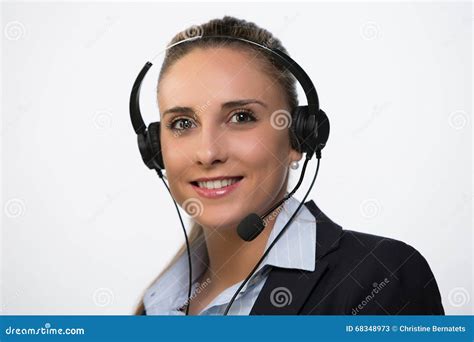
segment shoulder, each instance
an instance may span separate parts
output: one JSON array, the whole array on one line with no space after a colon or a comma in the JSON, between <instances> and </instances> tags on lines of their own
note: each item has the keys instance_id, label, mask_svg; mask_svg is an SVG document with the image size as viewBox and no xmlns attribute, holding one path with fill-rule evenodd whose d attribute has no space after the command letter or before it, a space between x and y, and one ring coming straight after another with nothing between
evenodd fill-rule
<instances>
[{"instance_id":1,"label":"shoulder","mask_svg":"<svg viewBox=\"0 0 474 342\"><path fill-rule=\"evenodd\" d=\"M317 253L318 259L326 256L334 262L337 261L341 264L348 264L352 266L358 263L372 264L373 267L378 267L389 268L394 272L403 269L405 271L412 271L417 268L424 268L429 267L425 259L417 249L402 241L393 238L370 234L358 231L347 229L336 223L331 219L311 200L305 204L316 219L317 237Z\"/></svg>"},{"instance_id":2,"label":"shoulder","mask_svg":"<svg viewBox=\"0 0 474 342\"><path fill-rule=\"evenodd\" d=\"M339 247L327 256L336 279L345 284L340 288L351 293L349 295L355 307L373 297L377 299L370 305L366 304L360 313L371 314L385 311L391 314L444 314L437 282L425 257L414 247L400 240L351 230L342 229L340 234ZM376 297L372 291L378 292Z\"/></svg>"},{"instance_id":3,"label":"shoulder","mask_svg":"<svg viewBox=\"0 0 474 342\"><path fill-rule=\"evenodd\" d=\"M402 241L392 238L355 231L354 230L342 229L340 235L339 246L335 252L337 257L335 260L340 266L345 265L362 274L367 273L372 273L377 270L383 271L383 273L392 276L410 277L414 281L422 279L422 276L432 276L431 270L428 263L423 255L414 247Z\"/></svg>"},{"instance_id":4,"label":"shoulder","mask_svg":"<svg viewBox=\"0 0 474 342\"><path fill-rule=\"evenodd\" d=\"M351 254L355 256L376 256L388 261L389 260L402 260L406 261L410 258L413 258L419 262L426 262L426 261L419 251L412 246L402 241L393 238L365 233L357 231L345 229L341 230L339 245L340 243L340 252L344 254Z\"/></svg>"},{"instance_id":5,"label":"shoulder","mask_svg":"<svg viewBox=\"0 0 474 342\"><path fill-rule=\"evenodd\" d=\"M316 268L324 269L324 274L316 285L319 290L314 291L312 299L308 305L312 305L321 314L444 314L441 298L436 280L426 259L416 248L402 241L392 238L343 228L333 221L320 210L312 200L306 205L316 218L317 238L316 253L317 257Z\"/></svg>"}]
</instances>

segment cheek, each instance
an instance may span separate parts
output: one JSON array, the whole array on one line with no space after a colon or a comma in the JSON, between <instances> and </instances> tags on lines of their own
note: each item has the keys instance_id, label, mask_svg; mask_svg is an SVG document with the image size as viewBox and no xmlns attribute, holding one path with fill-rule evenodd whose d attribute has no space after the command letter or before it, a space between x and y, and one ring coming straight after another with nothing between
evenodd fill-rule
<instances>
[{"instance_id":1,"label":"cheek","mask_svg":"<svg viewBox=\"0 0 474 342\"><path fill-rule=\"evenodd\" d=\"M176 198L181 197L176 192L178 183L188 180L189 176L187 172L192 164L192 156L189 154L193 151L186 148L185 143L173 141L173 137L163 137L162 135L161 140L162 155L167 177L170 188Z\"/></svg>"},{"instance_id":2,"label":"cheek","mask_svg":"<svg viewBox=\"0 0 474 342\"><path fill-rule=\"evenodd\" d=\"M168 140L170 139L162 135L160 139L161 143L162 155L163 160L166 171L170 174L169 177L171 174L175 174L174 169L179 168L180 160L180 159L177 153L176 154L173 147L172 149L172 142Z\"/></svg>"},{"instance_id":3,"label":"cheek","mask_svg":"<svg viewBox=\"0 0 474 342\"><path fill-rule=\"evenodd\" d=\"M180 175L192 162L193 158L193 154L195 150L192 140L184 138L179 136L181 132L166 131L168 132L162 132L160 137L162 153L165 168L170 171L173 170L175 175L177 170Z\"/></svg>"},{"instance_id":4,"label":"cheek","mask_svg":"<svg viewBox=\"0 0 474 342\"><path fill-rule=\"evenodd\" d=\"M265 154L267 162L274 164L285 164L289 157L290 149L291 149L288 129L278 130L274 128L269 124L260 134L260 148L261 152Z\"/></svg>"},{"instance_id":5,"label":"cheek","mask_svg":"<svg viewBox=\"0 0 474 342\"><path fill-rule=\"evenodd\" d=\"M290 144L287 130L276 131L272 128L266 128L255 134L249 135L244 139L240 139L238 144L233 144L235 148L232 153L240 161L244 164L243 168L257 175L258 180L264 182L269 182L273 183L279 179L285 177L287 167L289 163Z\"/></svg>"},{"instance_id":6,"label":"cheek","mask_svg":"<svg viewBox=\"0 0 474 342\"><path fill-rule=\"evenodd\" d=\"M272 127L267 133L261 137L260 152L260 157L261 159L259 163L261 168L268 175L272 175L268 178L274 181L278 178L284 178L288 164L290 149L290 145L287 130L275 131Z\"/></svg>"},{"instance_id":7,"label":"cheek","mask_svg":"<svg viewBox=\"0 0 474 342\"><path fill-rule=\"evenodd\" d=\"M248 194L251 193L253 194L250 201L250 206L261 205L267 206L274 198L278 194L283 190L285 183L288 171L287 165L285 160L288 156L288 152L285 153L285 145L281 143L280 139L274 137L261 137L260 141L251 152L241 158L244 164L243 168L247 173L249 177L246 190L247 192L242 194L246 202L249 200Z\"/></svg>"}]
</instances>

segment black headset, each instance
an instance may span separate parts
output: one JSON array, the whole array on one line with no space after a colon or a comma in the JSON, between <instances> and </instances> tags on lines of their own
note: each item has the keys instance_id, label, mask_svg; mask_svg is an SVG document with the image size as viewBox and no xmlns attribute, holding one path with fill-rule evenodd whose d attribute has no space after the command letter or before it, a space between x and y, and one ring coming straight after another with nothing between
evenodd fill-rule
<instances>
[{"instance_id":1,"label":"black headset","mask_svg":"<svg viewBox=\"0 0 474 342\"><path fill-rule=\"evenodd\" d=\"M292 114L292 119L290 128L296 136L299 145L298 148L299 152L307 153L307 159L310 159L315 151L319 160L321 151L325 146L329 136L330 127L328 118L324 111L320 109L318 96L315 88L311 80L304 70L291 58L279 49L268 47L252 41L237 37L225 36L204 36L200 35L183 40L169 47L170 48L179 44L199 39L206 39L210 38L228 40L237 40L258 46L273 54L276 60L292 73L301 85L307 98L307 105L298 106ZM153 64L151 62L147 62L138 75L133 85L131 93L129 106L131 119L133 127L137 136L139 150L143 160L148 168L156 170L162 178L161 170L165 169L161 151L160 134L160 122L151 122L147 128L143 120L140 109L139 99L141 84L146 74Z\"/></svg>"}]
</instances>

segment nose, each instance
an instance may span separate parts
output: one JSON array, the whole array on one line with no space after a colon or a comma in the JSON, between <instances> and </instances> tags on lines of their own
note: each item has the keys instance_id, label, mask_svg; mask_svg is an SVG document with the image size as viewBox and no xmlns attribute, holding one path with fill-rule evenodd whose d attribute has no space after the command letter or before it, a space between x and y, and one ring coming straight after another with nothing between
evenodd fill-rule
<instances>
[{"instance_id":1,"label":"nose","mask_svg":"<svg viewBox=\"0 0 474 342\"><path fill-rule=\"evenodd\" d=\"M213 164L222 163L227 160L226 135L224 125L212 124L207 125L202 125L196 146L195 159L198 164L204 166L212 166Z\"/></svg>"}]
</instances>

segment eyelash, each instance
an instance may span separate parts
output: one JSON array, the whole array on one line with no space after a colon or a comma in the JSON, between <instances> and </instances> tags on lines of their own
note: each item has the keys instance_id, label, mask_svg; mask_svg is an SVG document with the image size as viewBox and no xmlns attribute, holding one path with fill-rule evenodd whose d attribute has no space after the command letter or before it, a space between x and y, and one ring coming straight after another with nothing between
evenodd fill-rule
<instances>
[{"instance_id":1,"label":"eyelash","mask_svg":"<svg viewBox=\"0 0 474 342\"><path fill-rule=\"evenodd\" d=\"M243 123L252 122L258 121L257 120L254 114L251 110L244 109L240 109L236 111L235 111L233 115L231 116L233 117L238 114L244 113L245 114L250 118L250 120L241 122ZM175 123L179 122L183 120L189 120L189 118L185 117L180 117L173 119L170 123L166 124L166 127L171 130L176 131L185 131L186 129L187 128L183 129L174 128Z\"/></svg>"}]
</instances>

